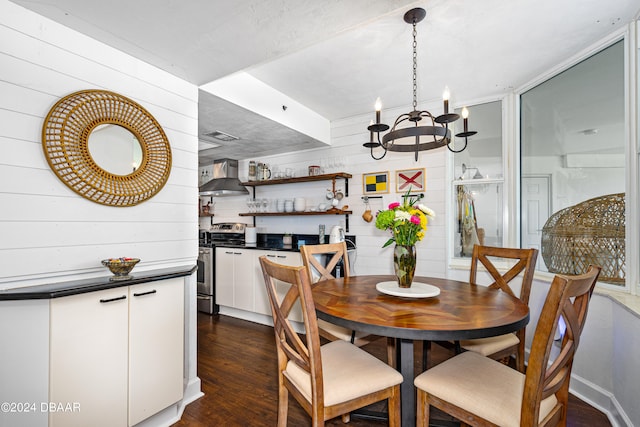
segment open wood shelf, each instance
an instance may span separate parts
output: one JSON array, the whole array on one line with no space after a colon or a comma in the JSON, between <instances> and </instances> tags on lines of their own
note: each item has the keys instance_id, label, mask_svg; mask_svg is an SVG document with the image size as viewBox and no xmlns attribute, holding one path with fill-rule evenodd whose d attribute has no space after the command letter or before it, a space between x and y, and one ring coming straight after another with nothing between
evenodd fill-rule
<instances>
[{"instance_id":1,"label":"open wood shelf","mask_svg":"<svg viewBox=\"0 0 640 427\"><path fill-rule=\"evenodd\" d=\"M326 211L311 211L277 212L266 212L244 213L238 213L239 216L291 216L314 215L348 215L354 213L349 210L328 210Z\"/></svg>"},{"instance_id":2,"label":"open wood shelf","mask_svg":"<svg viewBox=\"0 0 640 427\"><path fill-rule=\"evenodd\" d=\"M252 187L268 185L287 184L305 182L323 181L335 179L335 178L342 179L347 179L352 178L352 175L347 173L341 172L326 174L319 175L298 177L277 179L272 179L260 181L252 181L242 182L242 185Z\"/></svg>"},{"instance_id":3,"label":"open wood shelf","mask_svg":"<svg viewBox=\"0 0 640 427\"><path fill-rule=\"evenodd\" d=\"M348 181L353 175L343 172L338 172L326 174L289 178L263 180L261 181L249 181L240 183L243 185L252 188L253 198L256 198L256 187L271 185L289 184L307 182L328 181L332 181L332 191L335 191L336 179L343 179L345 190L344 195L348 197ZM239 216L248 216L253 217L253 225L256 225L255 217L280 216L338 215L345 215L345 230L349 232L349 216L353 211L333 208L326 211L314 211L274 212L259 212L239 213Z\"/></svg>"}]
</instances>

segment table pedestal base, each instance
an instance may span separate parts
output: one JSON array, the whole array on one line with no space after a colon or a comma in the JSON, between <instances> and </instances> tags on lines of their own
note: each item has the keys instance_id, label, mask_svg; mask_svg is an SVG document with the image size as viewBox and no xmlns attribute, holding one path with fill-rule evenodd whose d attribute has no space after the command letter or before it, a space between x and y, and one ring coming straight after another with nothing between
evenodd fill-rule
<instances>
[{"instance_id":1,"label":"table pedestal base","mask_svg":"<svg viewBox=\"0 0 640 427\"><path fill-rule=\"evenodd\" d=\"M410 426L415 426L416 420L416 393L414 385L414 349L413 340L405 339L396 339L396 359L398 368L403 377L403 382L401 385L401 424L403 427Z\"/></svg>"}]
</instances>

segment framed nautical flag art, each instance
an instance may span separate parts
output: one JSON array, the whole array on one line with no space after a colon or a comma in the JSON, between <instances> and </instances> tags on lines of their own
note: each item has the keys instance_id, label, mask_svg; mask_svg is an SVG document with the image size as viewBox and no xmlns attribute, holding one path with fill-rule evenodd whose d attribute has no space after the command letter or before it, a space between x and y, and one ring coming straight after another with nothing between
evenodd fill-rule
<instances>
[{"instance_id":1,"label":"framed nautical flag art","mask_svg":"<svg viewBox=\"0 0 640 427\"><path fill-rule=\"evenodd\" d=\"M425 169L423 168L416 169L396 170L396 193L406 193L407 191L414 192L425 192Z\"/></svg>"},{"instance_id":2,"label":"framed nautical flag art","mask_svg":"<svg viewBox=\"0 0 640 427\"><path fill-rule=\"evenodd\" d=\"M363 195L371 195L387 193L389 192L389 171L385 172L379 172L367 173L363 174Z\"/></svg>"}]
</instances>

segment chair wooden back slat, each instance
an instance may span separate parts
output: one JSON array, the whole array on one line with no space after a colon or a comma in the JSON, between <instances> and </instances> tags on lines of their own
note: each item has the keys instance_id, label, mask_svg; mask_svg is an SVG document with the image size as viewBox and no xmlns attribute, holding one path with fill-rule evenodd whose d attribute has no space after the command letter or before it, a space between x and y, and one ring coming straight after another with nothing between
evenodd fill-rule
<instances>
[{"instance_id":1,"label":"chair wooden back slat","mask_svg":"<svg viewBox=\"0 0 640 427\"><path fill-rule=\"evenodd\" d=\"M347 252L346 242L339 242L339 243L312 245L302 245L300 249L304 265L308 268L311 284L321 280L325 280L334 279L332 272L340 261L342 261L342 277L350 277L350 271ZM322 256L326 257L330 257L324 264L319 260Z\"/></svg>"},{"instance_id":2,"label":"chair wooden back slat","mask_svg":"<svg viewBox=\"0 0 640 427\"><path fill-rule=\"evenodd\" d=\"M271 262L264 257L260 257L260 261L269 299L271 303L279 364L283 370L288 360L292 361L311 375L312 381L322 381L322 370L320 354L320 343L314 305L310 291L305 292L305 287L309 288L309 279L305 268L301 266L296 267L279 265ZM306 331L306 342L302 340L287 318L294 304L299 299L301 303L302 313ZM276 280L287 283L291 285L284 297L280 300L276 291ZM314 359L316 363L312 363Z\"/></svg>"},{"instance_id":3,"label":"chair wooden back slat","mask_svg":"<svg viewBox=\"0 0 640 427\"><path fill-rule=\"evenodd\" d=\"M566 408L571 370L574 356L579 343L579 338L585 324L589 301L601 270L600 266L590 266L586 274L575 276L555 276L540 316L533 340L526 373L523 401L521 411L521 425L537 425L541 400L553 394L564 404L557 407L558 414L551 414L559 419L561 424L566 423ZM555 335L561 317L564 321L567 328L560 345L560 353L550 365L549 363Z\"/></svg>"},{"instance_id":4,"label":"chair wooden back slat","mask_svg":"<svg viewBox=\"0 0 640 427\"><path fill-rule=\"evenodd\" d=\"M478 285L478 269L480 264L485 268L493 281L488 287L502 291L513 297L518 298L524 303L528 305L538 252L535 248L524 249L520 248L504 248L475 245L473 249L470 273L470 283ZM526 327L516 332L519 343L514 348L508 347L501 350L490 356L498 359L507 355L515 354L516 370L524 372L524 360ZM516 262L504 274L500 272L492 260L501 259ZM512 287L512 281L521 275L520 291L517 296Z\"/></svg>"},{"instance_id":5,"label":"chair wooden back slat","mask_svg":"<svg viewBox=\"0 0 640 427\"><path fill-rule=\"evenodd\" d=\"M278 362L278 427L287 426L288 398L291 394L311 417L311 426L316 427L323 427L326 420L339 416L348 421L350 411L387 399L390 427L397 427L400 422L400 414L399 385L402 381L402 376L396 371L355 346L343 341L329 343L325 349L321 350L319 330L311 288L310 274L305 266L290 266L278 264L268 260L266 256L259 257L273 318ZM304 339L299 335L288 317L294 305L299 299L304 326ZM340 392L351 385L344 382L351 374L358 387L363 387L362 383L369 381L359 395L351 393L339 400ZM345 370L349 374L337 376L334 372L325 382L323 373L343 369L345 364L350 364L350 368ZM290 285L283 297L279 298L276 283L280 289L283 283ZM325 351L327 365L323 368L321 354ZM336 402L326 407L325 399ZM303 371L302 379L295 365Z\"/></svg>"},{"instance_id":6,"label":"chair wooden back slat","mask_svg":"<svg viewBox=\"0 0 640 427\"><path fill-rule=\"evenodd\" d=\"M518 248L503 248L475 245L473 250L470 274L470 282L477 285L478 267L478 263L481 263L494 281L488 286L491 288L498 288L512 296L516 297L528 304L533 277L537 260L538 252L535 248L524 249ZM506 273L501 274L495 266L490 258L499 258L518 261ZM509 284L514 278L518 277L522 273L522 284L519 295L518 297Z\"/></svg>"},{"instance_id":7,"label":"chair wooden back slat","mask_svg":"<svg viewBox=\"0 0 640 427\"><path fill-rule=\"evenodd\" d=\"M302 260L308 272L310 283L314 284L321 280L330 280L335 278L332 273L338 264L342 261L342 277L349 277L351 273L346 242L338 242L340 243L312 245L302 245L300 249ZM368 334L357 334L356 331L349 331L344 328L331 324L325 321L320 321L320 334L326 339L333 341L339 339L350 340L350 342L359 346L363 346L380 337ZM391 338L387 338L387 360L389 364L393 366L394 362L395 348L395 341ZM345 335L345 330L349 334L348 339Z\"/></svg>"}]
</instances>

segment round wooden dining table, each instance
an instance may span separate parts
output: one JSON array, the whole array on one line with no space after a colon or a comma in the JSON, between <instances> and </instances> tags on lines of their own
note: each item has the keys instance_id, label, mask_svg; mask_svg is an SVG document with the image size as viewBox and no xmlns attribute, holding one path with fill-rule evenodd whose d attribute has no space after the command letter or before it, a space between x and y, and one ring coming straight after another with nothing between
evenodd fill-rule
<instances>
[{"instance_id":1,"label":"round wooden dining table","mask_svg":"<svg viewBox=\"0 0 640 427\"><path fill-rule=\"evenodd\" d=\"M321 281L313 285L312 291L318 317L329 322L354 330L377 335L396 338L398 354L398 368L404 379L401 385L401 408L402 426L414 426L416 410L414 378L413 340L429 341L433 340L444 341L489 337L514 332L526 326L529 320L529 310L526 304L504 292L486 287L453 280L427 277L415 277L414 282L436 286L440 291L439 295L431 297L401 297L382 293L375 288L378 283L396 280L394 275L362 275Z\"/></svg>"}]
</instances>

